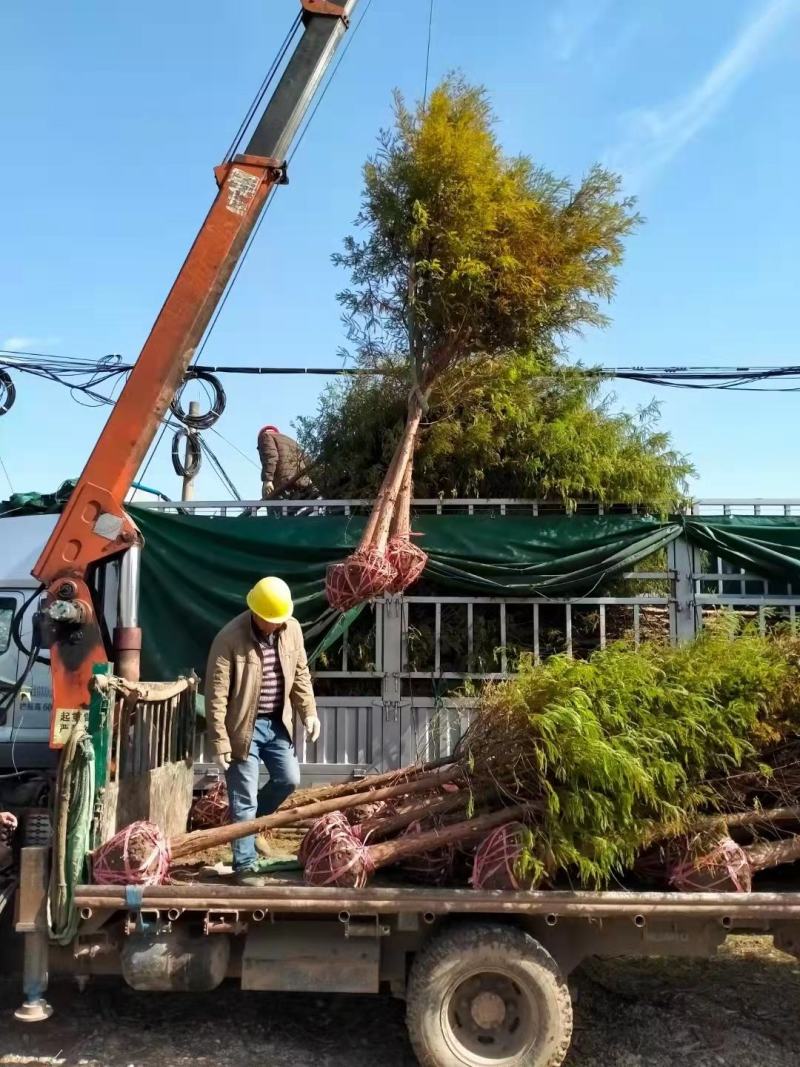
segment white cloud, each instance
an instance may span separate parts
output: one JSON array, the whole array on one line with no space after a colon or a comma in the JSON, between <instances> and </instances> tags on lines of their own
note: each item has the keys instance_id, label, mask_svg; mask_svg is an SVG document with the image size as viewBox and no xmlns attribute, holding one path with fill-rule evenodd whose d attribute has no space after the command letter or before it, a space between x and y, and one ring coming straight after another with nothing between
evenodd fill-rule
<instances>
[{"instance_id":1,"label":"white cloud","mask_svg":"<svg viewBox=\"0 0 800 1067\"><path fill-rule=\"evenodd\" d=\"M61 339L57 337L41 337L18 335L8 337L0 344L0 348L12 352L19 352L43 349L57 345Z\"/></svg>"},{"instance_id":2,"label":"white cloud","mask_svg":"<svg viewBox=\"0 0 800 1067\"><path fill-rule=\"evenodd\" d=\"M686 93L658 107L637 109L625 116L626 134L608 156L608 165L622 173L631 189L638 188L664 166L714 119L729 101L739 85L749 74L789 20L800 13L800 4L795 0L770 0L742 29L730 48L722 55L696 85Z\"/></svg>"},{"instance_id":3,"label":"white cloud","mask_svg":"<svg viewBox=\"0 0 800 1067\"><path fill-rule=\"evenodd\" d=\"M552 14L549 21L549 28L553 39L556 58L566 62L574 56L604 17L614 0L564 0Z\"/></svg>"}]
</instances>

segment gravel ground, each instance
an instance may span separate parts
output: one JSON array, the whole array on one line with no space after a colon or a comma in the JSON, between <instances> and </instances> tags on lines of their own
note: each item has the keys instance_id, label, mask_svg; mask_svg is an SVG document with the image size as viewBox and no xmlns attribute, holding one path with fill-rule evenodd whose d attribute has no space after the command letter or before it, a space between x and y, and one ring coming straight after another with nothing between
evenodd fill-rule
<instances>
[{"instance_id":1,"label":"gravel ground","mask_svg":"<svg viewBox=\"0 0 800 1067\"><path fill-rule=\"evenodd\" d=\"M118 981L95 982L82 994L71 984L55 984L48 995L57 1012L48 1023L24 1027L10 1015L19 1002L18 980L0 977L0 1064L53 1064L59 1067L254 1067L375 1067L411 1067L416 1062L405 1037L403 1004L388 997L310 996L241 992L232 984L207 995L136 994ZM575 976L575 1036L567 1067L795 1067L800 1063L800 962L772 950L768 938L732 938L718 958L707 961L618 960L589 962Z\"/></svg>"}]
</instances>

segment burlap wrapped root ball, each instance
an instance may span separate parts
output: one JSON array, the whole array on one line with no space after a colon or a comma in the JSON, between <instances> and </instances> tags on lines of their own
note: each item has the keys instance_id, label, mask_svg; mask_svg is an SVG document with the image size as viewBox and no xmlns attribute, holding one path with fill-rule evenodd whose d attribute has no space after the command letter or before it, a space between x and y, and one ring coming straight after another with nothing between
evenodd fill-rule
<instances>
[{"instance_id":1,"label":"burlap wrapped root ball","mask_svg":"<svg viewBox=\"0 0 800 1067\"><path fill-rule=\"evenodd\" d=\"M192 805L189 815L189 824L192 829L207 829L227 825L230 821L230 813L227 789L224 781L219 781L210 789L195 800Z\"/></svg>"},{"instance_id":2,"label":"burlap wrapped root ball","mask_svg":"<svg viewBox=\"0 0 800 1067\"><path fill-rule=\"evenodd\" d=\"M363 888L373 870L367 847L361 842L341 812L334 812L320 818L311 829L304 840L298 857L304 868L304 880L309 886L336 886L344 888Z\"/></svg>"},{"instance_id":3,"label":"burlap wrapped root ball","mask_svg":"<svg viewBox=\"0 0 800 1067\"><path fill-rule=\"evenodd\" d=\"M145 820L130 824L96 849L92 855L91 862L93 879L96 884L153 886L162 884L167 880L171 859L168 841L159 827Z\"/></svg>"},{"instance_id":4,"label":"burlap wrapped root ball","mask_svg":"<svg viewBox=\"0 0 800 1067\"><path fill-rule=\"evenodd\" d=\"M338 611L346 611L353 607L383 594L396 577L396 572L385 552L373 547L353 553L348 559L329 565L326 575L326 594L329 604Z\"/></svg>"},{"instance_id":5,"label":"burlap wrapped root ball","mask_svg":"<svg viewBox=\"0 0 800 1067\"><path fill-rule=\"evenodd\" d=\"M526 827L521 822L512 822L492 830L481 842L475 852L470 883L475 889L508 891L533 888L534 878L522 876L520 868L528 833Z\"/></svg>"},{"instance_id":6,"label":"burlap wrapped root ball","mask_svg":"<svg viewBox=\"0 0 800 1067\"><path fill-rule=\"evenodd\" d=\"M668 871L668 881L673 888L683 892L728 892L749 893L752 887L752 870L745 850L728 836L722 836L715 843L700 845L696 842L686 842L679 855L670 864Z\"/></svg>"},{"instance_id":7,"label":"burlap wrapped root ball","mask_svg":"<svg viewBox=\"0 0 800 1067\"><path fill-rule=\"evenodd\" d=\"M391 538L387 546L386 557L396 573L386 588L386 592L394 594L402 593L416 583L422 575L428 562L428 555L419 547L406 537L399 536Z\"/></svg>"}]
</instances>

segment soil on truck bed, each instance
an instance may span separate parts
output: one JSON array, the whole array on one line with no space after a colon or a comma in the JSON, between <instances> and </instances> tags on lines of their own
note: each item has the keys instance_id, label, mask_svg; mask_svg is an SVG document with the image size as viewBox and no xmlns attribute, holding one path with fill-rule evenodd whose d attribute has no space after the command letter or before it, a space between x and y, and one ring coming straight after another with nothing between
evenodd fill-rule
<instances>
[{"instance_id":1,"label":"soil on truck bed","mask_svg":"<svg viewBox=\"0 0 800 1067\"><path fill-rule=\"evenodd\" d=\"M48 1023L26 1026L15 1022L10 1012L19 1004L19 980L0 975L0 1064L53 1065L60 1067L247 1067L257 1064L286 1067L411 1067L415 1062L405 1034L403 1004L388 997L319 996L242 992L232 983L210 994L142 994L128 989L120 980L94 980L83 994L70 982L54 982L49 997L57 1013ZM769 938L731 938L718 957L709 961L643 960L590 961L575 974L572 984L576 997L574 1043L566 1067L795 1067L800 1061L800 962L773 950Z\"/></svg>"}]
</instances>

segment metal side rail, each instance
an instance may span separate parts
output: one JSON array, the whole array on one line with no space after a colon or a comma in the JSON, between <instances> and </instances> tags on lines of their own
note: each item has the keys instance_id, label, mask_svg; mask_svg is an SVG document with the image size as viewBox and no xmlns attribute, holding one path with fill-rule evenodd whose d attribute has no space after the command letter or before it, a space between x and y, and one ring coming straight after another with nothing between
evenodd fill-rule
<instances>
[{"instance_id":1,"label":"metal side rail","mask_svg":"<svg viewBox=\"0 0 800 1067\"><path fill-rule=\"evenodd\" d=\"M710 893L598 892L568 891L483 891L467 889L428 889L408 887L373 887L361 890L307 887L296 883L255 888L212 884L170 885L137 889L137 905L148 912L218 910L221 906L270 913L352 913L357 915L422 913L433 916L452 914L514 914L560 918L603 918L630 917L634 919L717 918L724 924L741 926L751 920L757 924L772 919L800 918L800 892ZM84 885L77 888L74 901L86 919L94 912L128 909L130 898L125 887Z\"/></svg>"}]
</instances>

